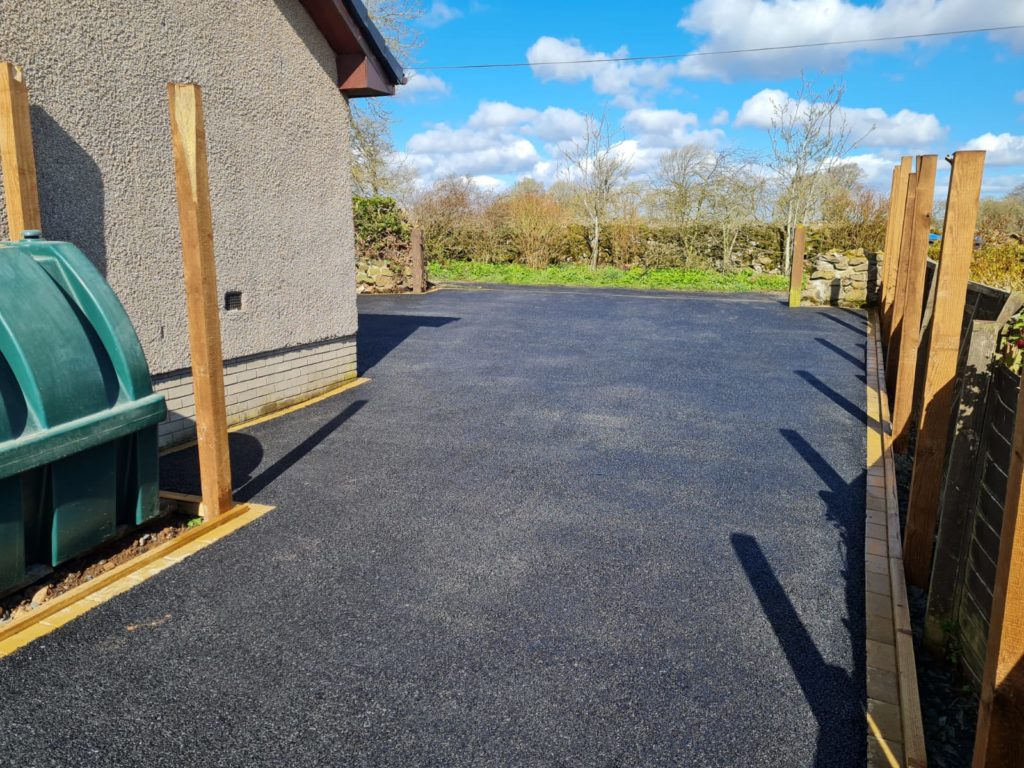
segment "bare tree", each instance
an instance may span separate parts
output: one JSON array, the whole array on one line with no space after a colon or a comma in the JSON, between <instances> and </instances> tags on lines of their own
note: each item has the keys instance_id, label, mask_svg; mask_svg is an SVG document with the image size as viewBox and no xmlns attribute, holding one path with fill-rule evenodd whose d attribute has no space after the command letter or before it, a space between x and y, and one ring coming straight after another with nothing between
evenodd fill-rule
<instances>
[{"instance_id":1,"label":"bare tree","mask_svg":"<svg viewBox=\"0 0 1024 768\"><path fill-rule=\"evenodd\" d=\"M607 220L616 195L629 176L631 166L630 161L617 151L617 138L603 113L600 117L586 115L584 135L562 148L562 158L573 186L574 198L587 219L591 252L591 269L597 269L601 233L603 223Z\"/></svg>"},{"instance_id":2,"label":"bare tree","mask_svg":"<svg viewBox=\"0 0 1024 768\"><path fill-rule=\"evenodd\" d=\"M372 98L350 103L352 133L353 173L356 194L363 196L389 195L398 196L409 193L416 172L401 161L391 139L391 125L394 119L382 98ZM388 46L398 59L408 66L423 42L414 22L424 13L418 0L367 0L366 4L369 15L383 35Z\"/></svg>"},{"instance_id":3,"label":"bare tree","mask_svg":"<svg viewBox=\"0 0 1024 768\"><path fill-rule=\"evenodd\" d=\"M726 171L727 155L723 152L715 152L700 144L693 144L674 149L662 156L656 178L656 184L661 192L662 206L667 218L679 227L684 263L691 267L698 259L698 254L705 249L699 248L701 224L706 224L709 206L715 193L715 189Z\"/></svg>"},{"instance_id":4,"label":"bare tree","mask_svg":"<svg viewBox=\"0 0 1024 768\"><path fill-rule=\"evenodd\" d=\"M416 174L414 169L401 160L392 143L390 129L390 115L384 109L352 107L351 118L353 161L352 167L354 191L357 196L368 197L386 195L406 201L411 195Z\"/></svg>"},{"instance_id":5,"label":"bare tree","mask_svg":"<svg viewBox=\"0 0 1024 768\"><path fill-rule=\"evenodd\" d=\"M755 163L751 157L731 149L715 151L700 145L689 145L669 151L662 157L656 181L661 197L661 206L668 219L678 226L686 265L694 265L708 250L707 236L713 231L718 242L723 268L731 269L736 241L744 224L756 220L758 211L763 207L765 184L763 177L754 171Z\"/></svg>"},{"instance_id":6,"label":"bare tree","mask_svg":"<svg viewBox=\"0 0 1024 768\"><path fill-rule=\"evenodd\" d=\"M754 161L751 157L733 153L719 161L720 173L716 174L715 182L708 194L708 219L715 224L721 249L722 268L727 271L733 269L735 247L743 227L757 220L757 212L763 208L767 185L764 175L757 172Z\"/></svg>"},{"instance_id":7,"label":"bare tree","mask_svg":"<svg viewBox=\"0 0 1024 768\"><path fill-rule=\"evenodd\" d=\"M813 82L802 76L801 85L796 97L774 102L770 131L771 151L769 166L775 173L778 186L777 206L783 228L785 273L789 273L792 253L792 238L796 225L807 223L828 173L856 143L851 143L850 130L840 105L845 89L841 82L832 85L823 92L815 91Z\"/></svg>"}]
</instances>

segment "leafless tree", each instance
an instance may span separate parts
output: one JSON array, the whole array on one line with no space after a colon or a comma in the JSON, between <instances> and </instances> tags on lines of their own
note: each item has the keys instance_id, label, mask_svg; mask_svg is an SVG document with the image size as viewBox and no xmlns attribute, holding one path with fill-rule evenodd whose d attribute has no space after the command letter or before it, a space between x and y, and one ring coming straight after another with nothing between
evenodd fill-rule
<instances>
[{"instance_id":1,"label":"leafless tree","mask_svg":"<svg viewBox=\"0 0 1024 768\"><path fill-rule=\"evenodd\" d=\"M410 192L416 172L400 160L391 138L392 116L384 98L371 98L350 102L352 137L354 192L362 197L386 194L399 197ZM367 0L366 5L369 14L384 37L389 48L405 66L410 66L423 41L414 22L423 14L423 8L417 0Z\"/></svg>"},{"instance_id":2,"label":"leafless tree","mask_svg":"<svg viewBox=\"0 0 1024 768\"><path fill-rule=\"evenodd\" d=\"M575 199L587 221L591 251L591 269L596 269L598 263L601 232L610 212L617 194L629 175L631 168L630 160L617 151L617 136L608 122L604 113L599 117L586 115L584 135L562 148L562 158L572 185Z\"/></svg>"},{"instance_id":3,"label":"leafless tree","mask_svg":"<svg viewBox=\"0 0 1024 768\"><path fill-rule=\"evenodd\" d=\"M352 107L351 118L353 160L352 166L354 194L364 197L387 195L405 201L411 196L416 175L414 169L400 159L391 140L390 115L383 109Z\"/></svg>"},{"instance_id":4,"label":"leafless tree","mask_svg":"<svg viewBox=\"0 0 1024 768\"><path fill-rule=\"evenodd\" d=\"M777 208L784 231L784 251L785 273L789 272L792 254L792 238L796 225L807 223L829 172L855 144L851 139L851 131L840 106L846 88L840 81L822 92L816 91L813 82L806 77L801 77L801 85L796 97L774 102L770 131L771 151L768 163L778 182Z\"/></svg>"},{"instance_id":5,"label":"leafless tree","mask_svg":"<svg viewBox=\"0 0 1024 768\"><path fill-rule=\"evenodd\" d=\"M731 268L736 241L743 225L755 220L763 205L765 182L763 176L755 172L755 164L751 157L734 150L713 150L700 145L689 145L669 151L661 159L656 181L661 197L661 206L667 218L679 227L685 263L692 264L698 261L698 254L707 252L706 247L701 247L708 231L714 231L719 242L723 267Z\"/></svg>"}]
</instances>

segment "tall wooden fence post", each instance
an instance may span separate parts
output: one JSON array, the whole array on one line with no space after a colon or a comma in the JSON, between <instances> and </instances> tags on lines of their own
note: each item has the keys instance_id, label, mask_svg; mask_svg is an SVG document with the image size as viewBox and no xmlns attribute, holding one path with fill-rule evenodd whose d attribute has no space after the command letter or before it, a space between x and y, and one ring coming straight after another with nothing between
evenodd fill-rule
<instances>
[{"instance_id":1,"label":"tall wooden fence post","mask_svg":"<svg viewBox=\"0 0 1024 768\"><path fill-rule=\"evenodd\" d=\"M942 482L957 365L985 156L984 151L965 151L954 154L948 193L940 258L935 276L936 288L922 402L904 539L904 562L909 583L922 588L927 588L931 568L937 512Z\"/></svg>"},{"instance_id":2,"label":"tall wooden fence post","mask_svg":"<svg viewBox=\"0 0 1024 768\"><path fill-rule=\"evenodd\" d=\"M937 155L924 155L917 158L917 178L913 210L907 247L907 268L905 272L905 300L899 341L896 347L899 352L893 410L893 449L899 453L906 453L909 437L909 427L913 414L916 371L920 344L927 260L937 162Z\"/></svg>"},{"instance_id":3,"label":"tall wooden fence post","mask_svg":"<svg viewBox=\"0 0 1024 768\"><path fill-rule=\"evenodd\" d=\"M889 334L886 344L886 366L887 388L890 395L890 406L895 393L895 385L899 362L899 347L903 326L903 316L906 305L907 287L910 259L911 236L918 175L912 172L908 178L905 202L905 210L902 220L902 232L900 238L899 258L895 276L894 295L891 310Z\"/></svg>"},{"instance_id":4,"label":"tall wooden fence post","mask_svg":"<svg viewBox=\"0 0 1024 768\"><path fill-rule=\"evenodd\" d=\"M219 310L214 253L206 145L201 92L199 85L169 83L168 90L189 325L202 497L201 514L209 519L230 509L233 504L224 387Z\"/></svg>"},{"instance_id":5,"label":"tall wooden fence post","mask_svg":"<svg viewBox=\"0 0 1024 768\"><path fill-rule=\"evenodd\" d=\"M411 255L412 285L414 293L421 293L425 291L427 285L425 265L424 260L423 237L422 229L417 227L412 229L411 234Z\"/></svg>"},{"instance_id":6,"label":"tall wooden fence post","mask_svg":"<svg viewBox=\"0 0 1024 768\"><path fill-rule=\"evenodd\" d=\"M21 69L10 63L0 61L0 162L3 172L3 184L10 240L20 240L24 230L41 230L41 221L34 154L32 139L28 93Z\"/></svg>"},{"instance_id":7,"label":"tall wooden fence post","mask_svg":"<svg viewBox=\"0 0 1024 768\"><path fill-rule=\"evenodd\" d=\"M890 200L885 249L885 260L883 276L883 286L880 316L882 336L887 346L891 327L892 306L896 295L900 250L907 193L911 171L911 157L905 156L894 170L893 186Z\"/></svg>"},{"instance_id":8,"label":"tall wooden fence post","mask_svg":"<svg viewBox=\"0 0 1024 768\"><path fill-rule=\"evenodd\" d=\"M797 225L795 235L793 256L791 267L789 302L789 307L799 307L801 301L802 283L803 277L806 234L804 225Z\"/></svg>"},{"instance_id":9,"label":"tall wooden fence post","mask_svg":"<svg viewBox=\"0 0 1024 768\"><path fill-rule=\"evenodd\" d=\"M1024 632L1024 513L1021 489L1024 472L1024 386L1017 400L1017 413L1002 522L999 553L993 592L985 667L982 684L973 763L974 768L1018 768L1024 755Z\"/></svg>"}]
</instances>

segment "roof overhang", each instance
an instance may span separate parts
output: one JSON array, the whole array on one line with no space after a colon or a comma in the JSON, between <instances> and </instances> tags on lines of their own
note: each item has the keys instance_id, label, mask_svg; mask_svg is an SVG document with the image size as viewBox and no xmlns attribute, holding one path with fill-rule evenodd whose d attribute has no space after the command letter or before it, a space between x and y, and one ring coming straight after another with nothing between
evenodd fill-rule
<instances>
[{"instance_id":1,"label":"roof overhang","mask_svg":"<svg viewBox=\"0 0 1024 768\"><path fill-rule=\"evenodd\" d=\"M348 98L394 95L396 86L406 82L404 71L389 49L379 31L370 18L361 0L299 0L336 55L339 89Z\"/></svg>"}]
</instances>

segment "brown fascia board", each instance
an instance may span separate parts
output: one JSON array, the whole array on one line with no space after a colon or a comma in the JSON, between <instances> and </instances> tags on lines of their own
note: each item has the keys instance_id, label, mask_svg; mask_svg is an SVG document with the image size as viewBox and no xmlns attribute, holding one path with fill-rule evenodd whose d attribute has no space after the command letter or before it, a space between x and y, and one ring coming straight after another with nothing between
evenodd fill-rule
<instances>
[{"instance_id":1,"label":"brown fascia board","mask_svg":"<svg viewBox=\"0 0 1024 768\"><path fill-rule=\"evenodd\" d=\"M401 67L393 57L366 13L365 7L357 0L300 0L302 4L336 55L338 74L338 87L349 98L394 95L396 85L404 83L406 79Z\"/></svg>"}]
</instances>

